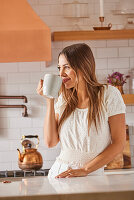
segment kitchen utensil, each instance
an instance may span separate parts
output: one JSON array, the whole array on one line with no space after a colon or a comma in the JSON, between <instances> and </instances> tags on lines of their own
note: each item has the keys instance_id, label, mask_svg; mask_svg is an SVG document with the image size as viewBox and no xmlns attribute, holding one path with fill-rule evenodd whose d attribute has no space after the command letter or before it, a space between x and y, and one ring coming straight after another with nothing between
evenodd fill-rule
<instances>
[{"instance_id":1,"label":"kitchen utensil","mask_svg":"<svg viewBox=\"0 0 134 200\"><path fill-rule=\"evenodd\" d=\"M43 94L48 97L51 98L56 98L58 97L58 93L60 89L62 83L62 79L60 78L61 77L55 74L47 74L44 76L43 89Z\"/></svg>"},{"instance_id":2,"label":"kitchen utensil","mask_svg":"<svg viewBox=\"0 0 134 200\"><path fill-rule=\"evenodd\" d=\"M25 170L37 170L41 168L43 164L43 160L41 155L37 150L39 143L39 139L38 135L26 135L28 136L23 135L21 139L21 143L23 148L23 152L21 154L19 149L17 149L18 151L18 164L20 169ZM25 139L26 138L37 138L38 142L36 145L36 148L31 148L32 144L33 143L29 140Z\"/></svg>"}]
</instances>

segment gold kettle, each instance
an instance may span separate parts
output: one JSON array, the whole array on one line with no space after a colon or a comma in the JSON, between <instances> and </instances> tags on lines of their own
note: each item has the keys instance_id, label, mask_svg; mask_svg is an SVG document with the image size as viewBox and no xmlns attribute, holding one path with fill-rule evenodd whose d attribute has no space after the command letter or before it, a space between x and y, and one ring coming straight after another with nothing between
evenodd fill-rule
<instances>
[{"instance_id":1,"label":"gold kettle","mask_svg":"<svg viewBox=\"0 0 134 200\"><path fill-rule=\"evenodd\" d=\"M21 139L21 143L23 148L23 152L21 154L19 149L17 149L18 151L18 164L20 169L25 170L38 170L42 167L43 163L43 160L41 155L37 150L39 143L39 139L38 135L26 135L28 136L23 135ZM33 143L29 140L24 138L37 138L38 142L36 145L36 148L31 148L32 144Z\"/></svg>"}]
</instances>

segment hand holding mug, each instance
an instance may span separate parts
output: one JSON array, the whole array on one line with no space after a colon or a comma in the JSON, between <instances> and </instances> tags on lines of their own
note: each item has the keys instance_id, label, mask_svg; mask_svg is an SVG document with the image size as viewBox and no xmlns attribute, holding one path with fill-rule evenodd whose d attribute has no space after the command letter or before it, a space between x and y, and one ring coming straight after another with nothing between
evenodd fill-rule
<instances>
[{"instance_id":1,"label":"hand holding mug","mask_svg":"<svg viewBox=\"0 0 134 200\"><path fill-rule=\"evenodd\" d=\"M37 88L37 93L48 98L54 99L52 98L58 98L58 93L60 89L62 82L62 80L60 76L53 74L47 74L44 76L44 80L45 81L41 80L40 81Z\"/></svg>"}]
</instances>

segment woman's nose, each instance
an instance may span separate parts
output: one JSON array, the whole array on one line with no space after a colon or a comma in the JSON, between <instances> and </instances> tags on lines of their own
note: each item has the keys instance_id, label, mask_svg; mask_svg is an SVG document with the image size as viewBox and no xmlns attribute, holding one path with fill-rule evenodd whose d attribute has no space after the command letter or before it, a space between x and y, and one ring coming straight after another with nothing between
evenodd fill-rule
<instances>
[{"instance_id":1,"label":"woman's nose","mask_svg":"<svg viewBox=\"0 0 134 200\"><path fill-rule=\"evenodd\" d=\"M64 68L61 68L60 71L60 76L64 76L65 74Z\"/></svg>"}]
</instances>

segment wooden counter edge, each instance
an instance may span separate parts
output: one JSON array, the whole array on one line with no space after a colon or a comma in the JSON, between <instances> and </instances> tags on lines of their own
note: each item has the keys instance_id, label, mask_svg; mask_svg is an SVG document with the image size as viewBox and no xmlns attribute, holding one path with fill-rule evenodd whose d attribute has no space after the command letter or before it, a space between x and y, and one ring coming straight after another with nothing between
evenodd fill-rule
<instances>
[{"instance_id":1,"label":"wooden counter edge","mask_svg":"<svg viewBox=\"0 0 134 200\"><path fill-rule=\"evenodd\" d=\"M114 191L112 192L98 192L84 193L80 193L74 194L76 193L70 194L61 194L43 195L35 195L23 196L5 197L0 197L0 200L32 200L54 200L52 199L57 200L84 200L94 199L105 200L120 200L118 199L125 200L133 200L134 195L134 191Z\"/></svg>"}]
</instances>

